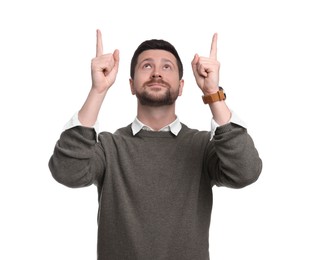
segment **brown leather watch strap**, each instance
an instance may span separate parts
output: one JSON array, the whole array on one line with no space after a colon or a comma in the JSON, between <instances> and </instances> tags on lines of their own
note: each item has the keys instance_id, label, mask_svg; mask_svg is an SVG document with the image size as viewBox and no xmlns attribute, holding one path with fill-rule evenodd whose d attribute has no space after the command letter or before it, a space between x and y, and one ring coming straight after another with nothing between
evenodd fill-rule
<instances>
[{"instance_id":1,"label":"brown leather watch strap","mask_svg":"<svg viewBox=\"0 0 315 260\"><path fill-rule=\"evenodd\" d=\"M226 94L224 92L223 88L220 87L218 92L217 92L213 94L202 96L203 101L205 104L209 104L219 101L225 100L226 98Z\"/></svg>"}]
</instances>

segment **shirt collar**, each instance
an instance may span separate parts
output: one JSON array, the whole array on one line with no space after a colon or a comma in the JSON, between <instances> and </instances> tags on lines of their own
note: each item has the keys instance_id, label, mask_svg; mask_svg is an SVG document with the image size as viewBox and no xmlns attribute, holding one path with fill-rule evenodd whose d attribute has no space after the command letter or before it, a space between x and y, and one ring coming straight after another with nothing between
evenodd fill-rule
<instances>
[{"instance_id":1,"label":"shirt collar","mask_svg":"<svg viewBox=\"0 0 315 260\"><path fill-rule=\"evenodd\" d=\"M157 131L170 131L176 136L177 136L182 126L177 116L176 119L170 124L165 126L159 130ZM141 129L149 131L154 131L152 128L144 124L136 117L133 122L131 126L133 134L134 135L136 135Z\"/></svg>"}]
</instances>

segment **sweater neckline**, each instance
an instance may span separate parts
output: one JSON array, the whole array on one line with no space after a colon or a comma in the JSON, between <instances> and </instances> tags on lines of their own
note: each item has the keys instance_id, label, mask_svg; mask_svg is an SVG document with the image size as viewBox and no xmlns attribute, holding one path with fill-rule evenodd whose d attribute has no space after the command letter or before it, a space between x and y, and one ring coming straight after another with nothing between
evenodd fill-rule
<instances>
[{"instance_id":1,"label":"sweater neckline","mask_svg":"<svg viewBox=\"0 0 315 260\"><path fill-rule=\"evenodd\" d=\"M138 137L136 136L140 137L157 138L174 138L179 137L186 129L187 131L187 127L185 124L181 123L181 129L177 135L178 136L174 135L171 131L151 131L142 129L135 135L133 136ZM131 124L129 125L130 133L132 134L131 128Z\"/></svg>"}]
</instances>

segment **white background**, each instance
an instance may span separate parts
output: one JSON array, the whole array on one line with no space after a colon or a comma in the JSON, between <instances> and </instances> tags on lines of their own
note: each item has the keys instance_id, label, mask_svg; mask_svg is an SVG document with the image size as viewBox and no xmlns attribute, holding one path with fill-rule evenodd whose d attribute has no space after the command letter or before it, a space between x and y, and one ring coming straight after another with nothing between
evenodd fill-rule
<instances>
[{"instance_id":1,"label":"white background","mask_svg":"<svg viewBox=\"0 0 315 260\"><path fill-rule=\"evenodd\" d=\"M75 1L6 0L0 3L0 110L1 129L0 246L0 259L68 260L96 259L97 201L97 189L93 186L82 189L72 189L64 187L53 179L48 168L48 162L63 126L82 105L90 88L90 62L95 54L95 32L98 27L103 33L104 51L111 52L116 48L120 50L121 63L117 80L106 98L100 117L101 130L113 131L132 122L136 112L136 100L129 90L129 64L133 51L143 40L162 37L175 45L185 65L184 70L185 86L183 96L178 99L177 112L180 119L191 127L202 130L209 129L211 116L209 108L202 103L200 90L195 84L190 64L194 54L208 55L213 33L218 32L218 58L221 63L221 84L227 92L227 103L247 124L264 164L261 177L255 184L240 190L215 187L213 212L210 233L210 251L212 260L244 260L315 259L314 244L315 239L314 186L314 95L315 43L314 30L315 18L311 0L286 1L268 0L261 1L247 0L141 1L103 0Z\"/></svg>"}]
</instances>

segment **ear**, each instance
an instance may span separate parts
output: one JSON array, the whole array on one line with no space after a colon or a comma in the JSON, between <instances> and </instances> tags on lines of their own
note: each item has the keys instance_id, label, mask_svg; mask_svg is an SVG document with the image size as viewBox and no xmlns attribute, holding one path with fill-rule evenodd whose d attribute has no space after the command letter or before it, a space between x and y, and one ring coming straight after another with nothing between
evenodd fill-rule
<instances>
[{"instance_id":1,"label":"ear","mask_svg":"<svg viewBox=\"0 0 315 260\"><path fill-rule=\"evenodd\" d=\"M134 82L132 78L130 78L129 81L131 91L132 95L135 95L136 91L135 93Z\"/></svg>"},{"instance_id":2,"label":"ear","mask_svg":"<svg viewBox=\"0 0 315 260\"><path fill-rule=\"evenodd\" d=\"M179 96L181 96L183 91L184 84L184 80L182 78L179 83L180 84L179 87Z\"/></svg>"}]
</instances>

